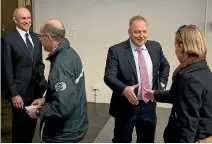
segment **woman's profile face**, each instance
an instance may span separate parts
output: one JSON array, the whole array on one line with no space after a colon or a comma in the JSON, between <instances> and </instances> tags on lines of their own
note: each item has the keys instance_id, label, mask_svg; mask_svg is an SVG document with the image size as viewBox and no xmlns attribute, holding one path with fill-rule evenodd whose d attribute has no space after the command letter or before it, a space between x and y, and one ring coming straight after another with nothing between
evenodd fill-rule
<instances>
[{"instance_id":1,"label":"woman's profile face","mask_svg":"<svg viewBox=\"0 0 212 144\"><path fill-rule=\"evenodd\" d=\"M179 44L175 42L175 53L180 63L182 63L183 58L182 47L183 47L182 44Z\"/></svg>"}]
</instances>

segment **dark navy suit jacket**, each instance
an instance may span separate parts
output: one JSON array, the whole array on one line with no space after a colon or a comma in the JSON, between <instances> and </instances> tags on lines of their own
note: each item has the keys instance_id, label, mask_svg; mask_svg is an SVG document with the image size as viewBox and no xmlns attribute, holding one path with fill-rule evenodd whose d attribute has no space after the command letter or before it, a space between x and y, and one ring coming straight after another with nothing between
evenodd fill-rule
<instances>
[{"instance_id":1,"label":"dark navy suit jacket","mask_svg":"<svg viewBox=\"0 0 212 144\"><path fill-rule=\"evenodd\" d=\"M47 83L44 76L44 66L42 58L42 46L38 38L37 34L30 32L30 35L32 39L34 46L34 53L33 60L29 53L29 51L24 41L21 36L16 29L15 31L14 31L9 33L5 36L2 39L2 52L3 72L5 83L4 83L7 93L8 91L7 96L10 98L14 96L19 95L21 96L25 104L29 102L32 102L34 99L42 97L47 85Z\"/></svg>"},{"instance_id":2,"label":"dark navy suit jacket","mask_svg":"<svg viewBox=\"0 0 212 144\"><path fill-rule=\"evenodd\" d=\"M111 100L109 113L114 117L118 116L132 113L133 108L134 106L130 103L128 101L126 97L122 94L124 89L126 86L130 86L138 84L138 80L137 75L135 63L132 51L129 40L128 40L121 43L115 45L109 48L107 58L104 79L105 83L111 88L113 92ZM161 85L160 84L161 82L166 86L168 79L170 68L169 64L165 57L164 57L162 49L159 43L154 41L147 41L145 45L147 48L152 61L153 67L153 89L161 89ZM156 106L156 104L152 102L149 102L153 107L154 110ZM135 94L137 94L138 89L139 88L135 89Z\"/></svg>"}]
</instances>

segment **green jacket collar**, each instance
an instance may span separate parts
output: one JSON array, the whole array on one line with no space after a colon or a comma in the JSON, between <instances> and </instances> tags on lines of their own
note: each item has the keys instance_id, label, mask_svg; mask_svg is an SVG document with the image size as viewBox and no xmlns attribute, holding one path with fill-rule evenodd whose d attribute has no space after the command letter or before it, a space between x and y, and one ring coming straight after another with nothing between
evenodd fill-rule
<instances>
[{"instance_id":1,"label":"green jacket collar","mask_svg":"<svg viewBox=\"0 0 212 144\"><path fill-rule=\"evenodd\" d=\"M70 43L69 43L68 39L65 38L58 46L53 52L49 54L49 56L45 59L48 60L51 62L59 53L65 49L69 48L70 47Z\"/></svg>"}]
</instances>

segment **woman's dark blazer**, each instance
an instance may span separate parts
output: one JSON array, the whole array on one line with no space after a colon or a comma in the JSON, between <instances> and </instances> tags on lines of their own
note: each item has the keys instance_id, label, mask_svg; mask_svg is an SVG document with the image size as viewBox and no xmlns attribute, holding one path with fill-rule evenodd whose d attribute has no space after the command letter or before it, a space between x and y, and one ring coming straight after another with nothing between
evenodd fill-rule
<instances>
[{"instance_id":1,"label":"woman's dark blazer","mask_svg":"<svg viewBox=\"0 0 212 144\"><path fill-rule=\"evenodd\" d=\"M173 142L177 143L180 142L194 142L209 136L212 135L212 74L207 64L206 60L203 60L192 64L183 69L177 74L175 79L172 84L170 91L155 91L155 97L156 101L161 102L166 102L173 104L172 112L174 110L176 117L176 129L175 129Z\"/></svg>"}]
</instances>

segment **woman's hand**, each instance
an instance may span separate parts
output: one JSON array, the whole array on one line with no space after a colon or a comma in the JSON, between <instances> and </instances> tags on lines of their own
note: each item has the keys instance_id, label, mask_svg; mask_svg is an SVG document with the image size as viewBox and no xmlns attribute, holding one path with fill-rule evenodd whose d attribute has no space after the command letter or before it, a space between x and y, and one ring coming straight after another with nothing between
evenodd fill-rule
<instances>
[{"instance_id":1,"label":"woman's hand","mask_svg":"<svg viewBox=\"0 0 212 144\"><path fill-rule=\"evenodd\" d=\"M149 100L157 102L156 101L154 97L154 90L144 88L145 92L145 95L144 96L149 99Z\"/></svg>"}]
</instances>

